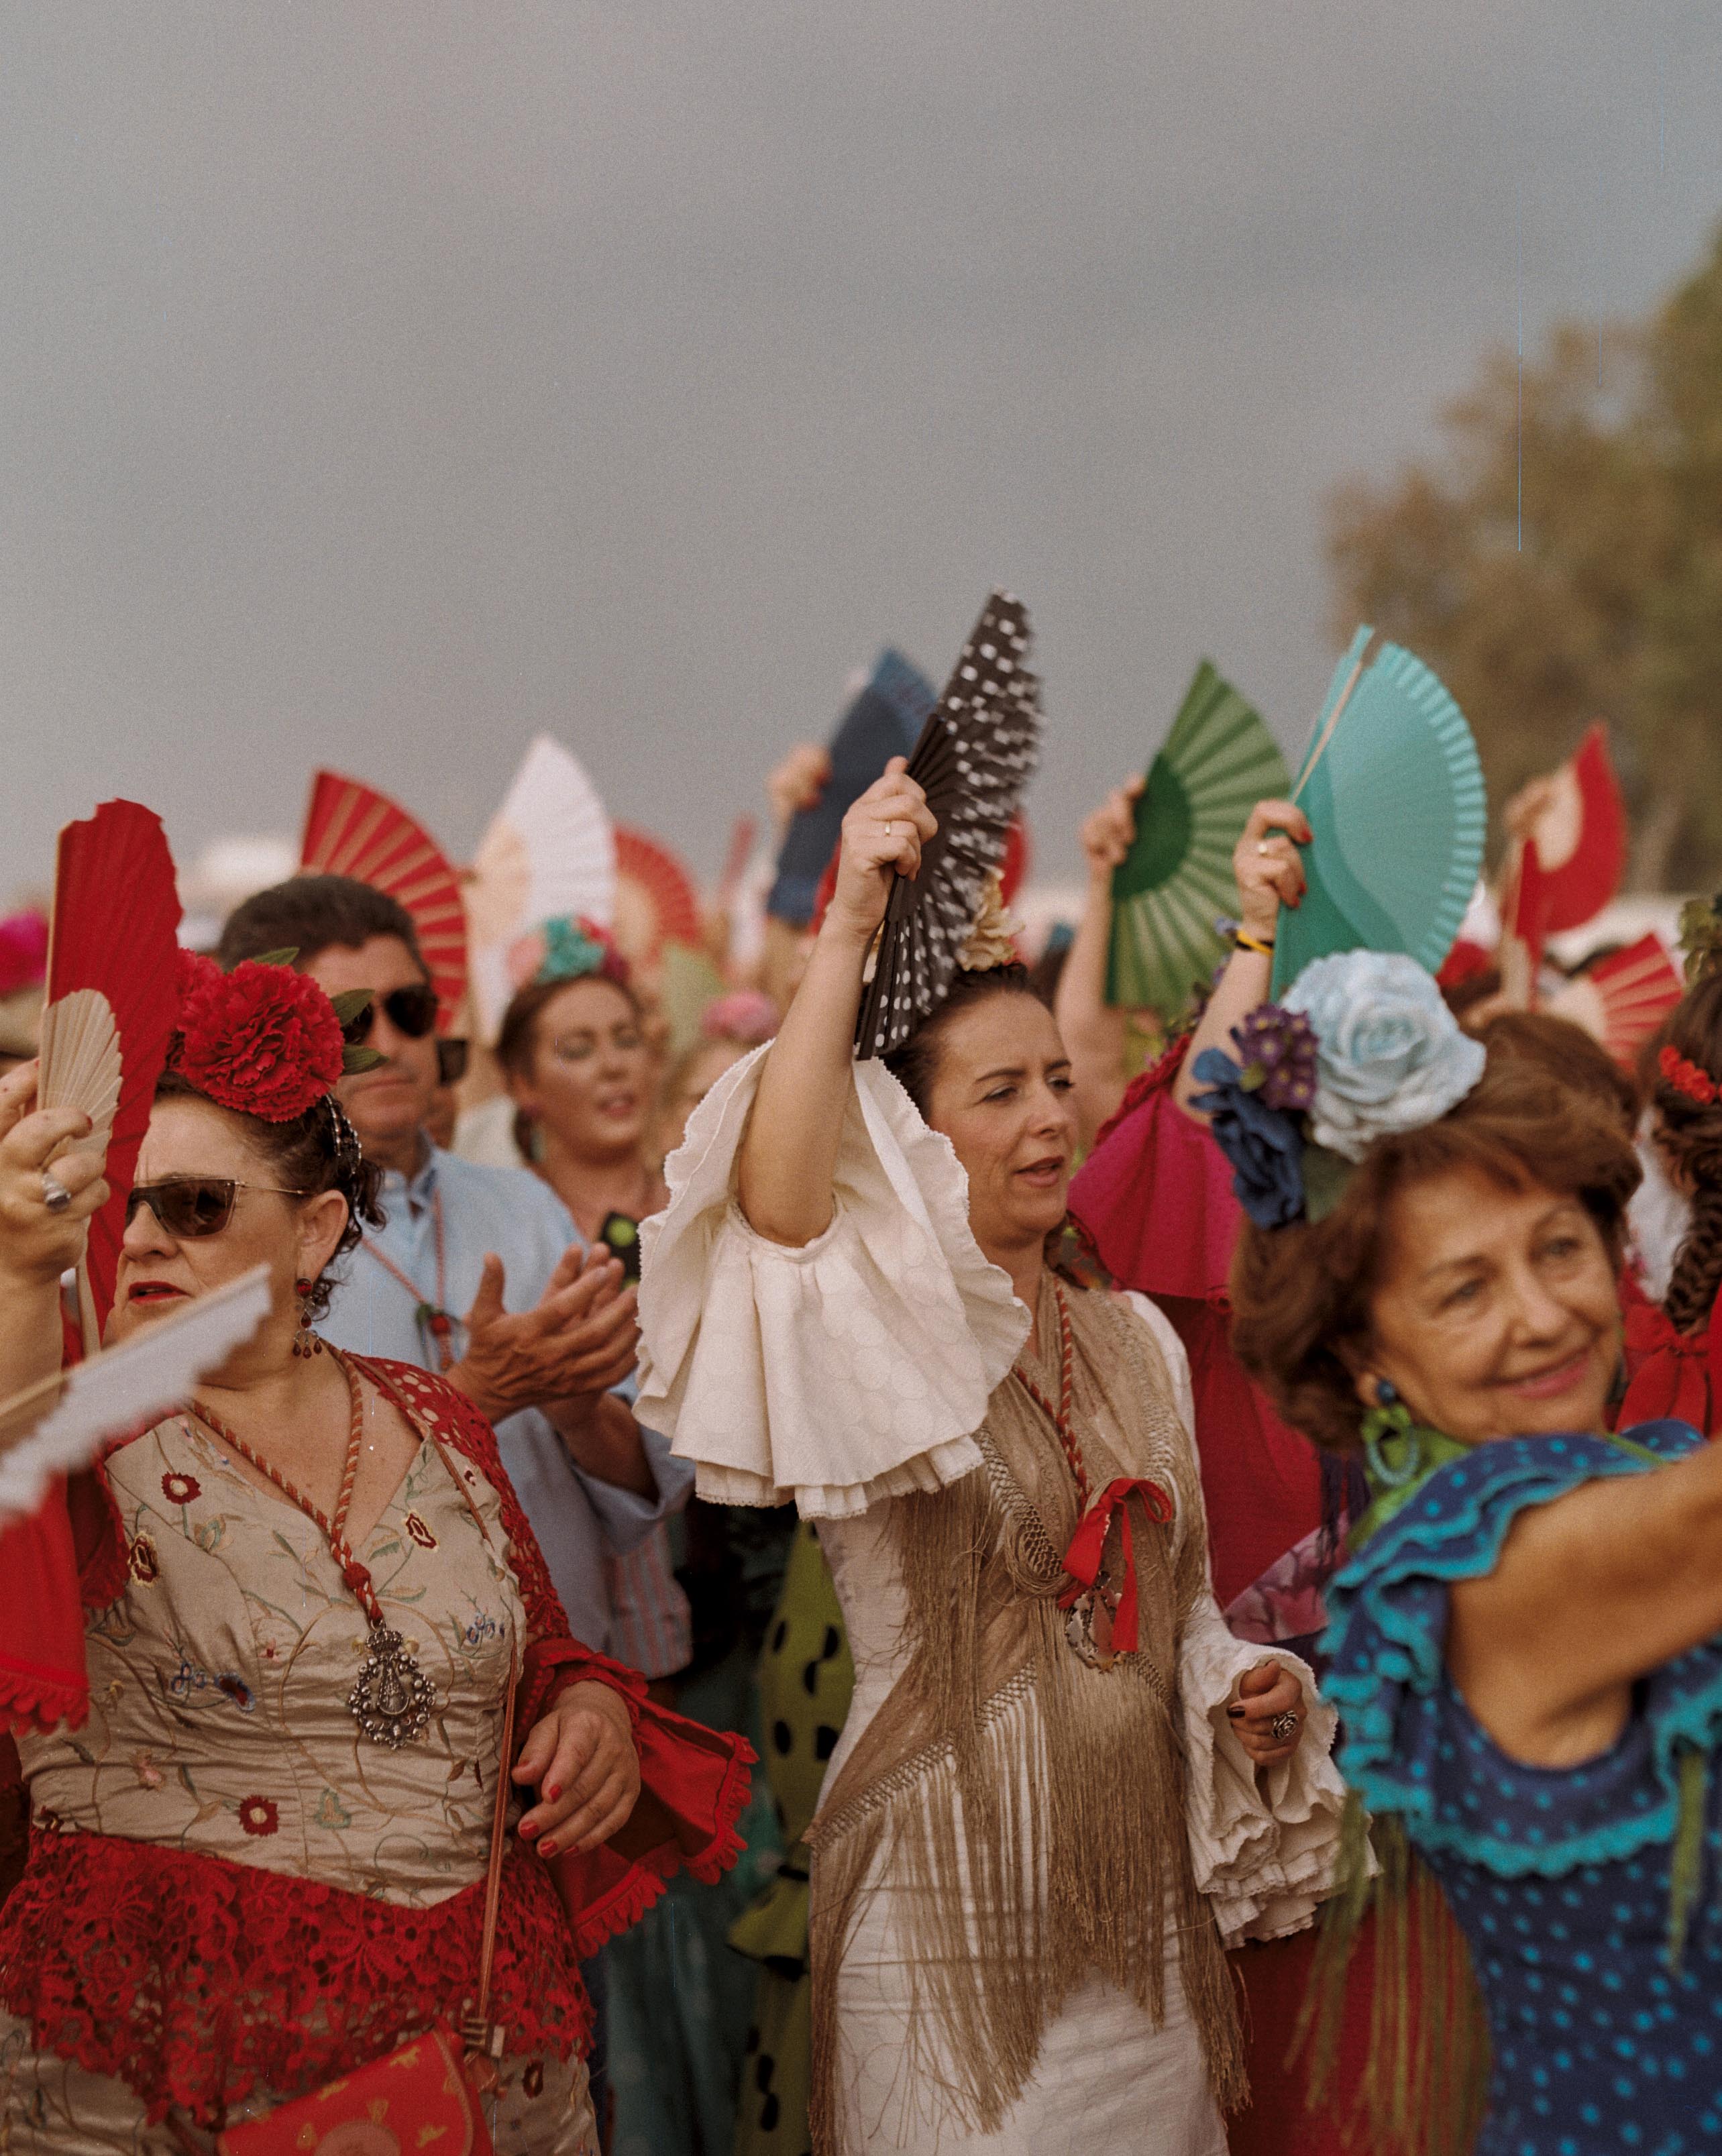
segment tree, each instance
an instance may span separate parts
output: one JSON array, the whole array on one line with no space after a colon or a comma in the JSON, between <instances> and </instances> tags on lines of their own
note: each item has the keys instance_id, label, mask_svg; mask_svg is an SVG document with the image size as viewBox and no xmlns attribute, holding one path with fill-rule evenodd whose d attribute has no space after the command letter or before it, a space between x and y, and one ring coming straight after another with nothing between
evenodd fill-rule
<instances>
[{"instance_id":1,"label":"tree","mask_svg":"<svg viewBox=\"0 0 1722 2156\"><path fill-rule=\"evenodd\" d=\"M1641 888L1710 886L1722 880L1722 232L1706 262L1648 321L1606 335L1601 376L1595 331L1562 324L1524 375L1522 417L1516 364L1509 353L1488 355L1475 387L1443 414L1443 450L1383 483L1354 480L1335 490L1328 505L1327 547L1335 587L1334 629L1343 642L1362 618L1418 653L1442 676L1472 721L1497 806L1527 778L1558 762L1593 717L1606 717L1638 834L1632 879Z\"/></svg>"}]
</instances>

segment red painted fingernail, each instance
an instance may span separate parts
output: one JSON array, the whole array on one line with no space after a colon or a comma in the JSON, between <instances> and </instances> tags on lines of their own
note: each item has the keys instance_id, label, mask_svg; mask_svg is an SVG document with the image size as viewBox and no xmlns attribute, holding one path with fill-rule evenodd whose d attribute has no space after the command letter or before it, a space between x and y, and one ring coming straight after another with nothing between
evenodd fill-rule
<instances>
[{"instance_id":1,"label":"red painted fingernail","mask_svg":"<svg viewBox=\"0 0 1722 2156\"><path fill-rule=\"evenodd\" d=\"M550 1784L544 1789L543 1794L546 1800L553 1802L558 1799L562 1793L560 1785Z\"/></svg>"},{"instance_id":2,"label":"red painted fingernail","mask_svg":"<svg viewBox=\"0 0 1722 2156\"><path fill-rule=\"evenodd\" d=\"M529 1820L522 1823L519 1830L522 1838L529 1840L537 1835L540 1830L539 1825L535 1822Z\"/></svg>"},{"instance_id":3,"label":"red painted fingernail","mask_svg":"<svg viewBox=\"0 0 1722 2156\"><path fill-rule=\"evenodd\" d=\"M538 1852L542 1858L548 1859L555 1855L558 1845L553 1840L547 1840L539 1845Z\"/></svg>"}]
</instances>

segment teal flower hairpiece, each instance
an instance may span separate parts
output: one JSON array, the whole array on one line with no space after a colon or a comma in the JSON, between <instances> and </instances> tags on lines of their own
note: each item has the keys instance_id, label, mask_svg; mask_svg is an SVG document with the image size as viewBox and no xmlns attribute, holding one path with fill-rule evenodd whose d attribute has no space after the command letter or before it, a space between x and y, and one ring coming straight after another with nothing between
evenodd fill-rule
<instances>
[{"instance_id":1,"label":"teal flower hairpiece","mask_svg":"<svg viewBox=\"0 0 1722 2156\"><path fill-rule=\"evenodd\" d=\"M540 928L544 952L531 979L535 987L599 975L625 988L630 975L627 963L604 929L584 917L567 916L549 919Z\"/></svg>"}]
</instances>

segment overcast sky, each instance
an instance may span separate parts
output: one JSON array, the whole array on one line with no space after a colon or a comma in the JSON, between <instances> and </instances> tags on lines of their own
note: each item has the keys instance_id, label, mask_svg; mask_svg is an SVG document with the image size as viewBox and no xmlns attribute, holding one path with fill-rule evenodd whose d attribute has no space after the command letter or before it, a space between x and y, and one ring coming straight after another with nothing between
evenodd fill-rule
<instances>
[{"instance_id":1,"label":"overcast sky","mask_svg":"<svg viewBox=\"0 0 1722 2156\"><path fill-rule=\"evenodd\" d=\"M1298 746L1330 667L1318 502L1339 476L1391 470L1495 340L1527 342L1554 316L1637 311L1695 259L1722 208L1722 13L1708 0L470 0L4 1L0 28L0 634L6 681L0 892L47 870L54 827L113 793L159 808L182 861L227 829L296 829L310 769L326 761L394 790L459 856L469 853L530 737L547 728L587 761L617 817L659 830L707 872L777 754L830 728L847 675L889 639L941 677L990 583L1021 593L1036 624L1050 725L1031 810L1047 871L1070 870L1081 811L1158 743L1195 661L1210 654Z\"/></svg>"}]
</instances>

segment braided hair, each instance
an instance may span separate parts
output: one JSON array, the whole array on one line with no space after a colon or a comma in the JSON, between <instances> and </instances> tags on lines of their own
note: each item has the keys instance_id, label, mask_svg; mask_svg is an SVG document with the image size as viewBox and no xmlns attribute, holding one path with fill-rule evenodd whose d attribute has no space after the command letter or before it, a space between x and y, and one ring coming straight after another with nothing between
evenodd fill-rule
<instances>
[{"instance_id":1,"label":"braided hair","mask_svg":"<svg viewBox=\"0 0 1722 2156\"><path fill-rule=\"evenodd\" d=\"M1700 1330L1708 1323L1722 1278L1722 1096L1707 1104L1678 1086L1654 1063L1653 1095L1659 1143L1679 1183L1691 1192L1692 1218L1676 1257L1665 1306L1668 1317L1682 1334ZM1711 966L1689 990L1668 1022L1661 1043L1714 1081L1722 1074L1722 967Z\"/></svg>"}]
</instances>

